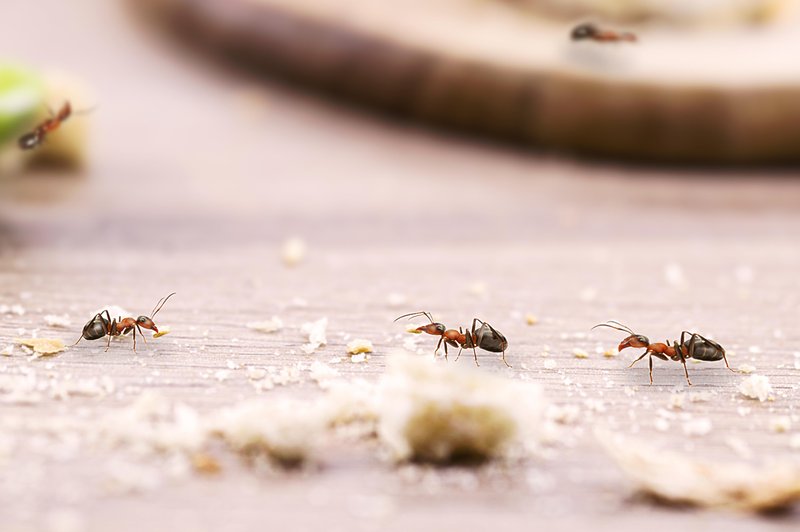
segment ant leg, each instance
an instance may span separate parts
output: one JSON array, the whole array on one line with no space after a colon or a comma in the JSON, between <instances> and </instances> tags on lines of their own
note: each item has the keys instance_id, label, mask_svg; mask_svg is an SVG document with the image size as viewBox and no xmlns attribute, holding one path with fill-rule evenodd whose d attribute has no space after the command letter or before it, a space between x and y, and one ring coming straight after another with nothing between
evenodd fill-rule
<instances>
[{"instance_id":1,"label":"ant leg","mask_svg":"<svg viewBox=\"0 0 800 532\"><path fill-rule=\"evenodd\" d=\"M502 354L502 360L505 364L507 367L512 368L512 367L506 360L505 355L505 351L503 351Z\"/></svg>"},{"instance_id":2,"label":"ant leg","mask_svg":"<svg viewBox=\"0 0 800 532\"><path fill-rule=\"evenodd\" d=\"M82 338L83 340L83 336L81 335L78 339L73 345L74 346L76 346L81 340Z\"/></svg>"},{"instance_id":3,"label":"ant leg","mask_svg":"<svg viewBox=\"0 0 800 532\"><path fill-rule=\"evenodd\" d=\"M646 356L647 356L649 352L647 351L644 353L630 364L628 368L632 368L635 364Z\"/></svg>"},{"instance_id":4,"label":"ant leg","mask_svg":"<svg viewBox=\"0 0 800 532\"><path fill-rule=\"evenodd\" d=\"M139 333L146 345L146 338L141 328L140 328L137 323L136 327L139 331Z\"/></svg>"},{"instance_id":5,"label":"ant leg","mask_svg":"<svg viewBox=\"0 0 800 532\"><path fill-rule=\"evenodd\" d=\"M463 346L460 346L459 351L455 360L456 362L459 359L460 355L461 354L463 350Z\"/></svg>"},{"instance_id":6,"label":"ant leg","mask_svg":"<svg viewBox=\"0 0 800 532\"><path fill-rule=\"evenodd\" d=\"M692 384L689 378L688 371L686 363L686 359L681 354L681 361L683 365L687 382L690 387Z\"/></svg>"},{"instance_id":7,"label":"ant leg","mask_svg":"<svg viewBox=\"0 0 800 532\"><path fill-rule=\"evenodd\" d=\"M110 348L111 334L107 334L108 337L107 346L105 350L106 353L109 349Z\"/></svg>"},{"instance_id":8,"label":"ant leg","mask_svg":"<svg viewBox=\"0 0 800 532\"><path fill-rule=\"evenodd\" d=\"M440 336L440 339L434 352L434 359L436 358L438 351L441 345L444 338L443 336Z\"/></svg>"},{"instance_id":9,"label":"ant leg","mask_svg":"<svg viewBox=\"0 0 800 532\"><path fill-rule=\"evenodd\" d=\"M474 357L475 362L477 367L480 367L477 356L476 345L476 339L475 330L476 322L481 320L475 318L473 320L470 339L471 341Z\"/></svg>"},{"instance_id":10,"label":"ant leg","mask_svg":"<svg viewBox=\"0 0 800 532\"><path fill-rule=\"evenodd\" d=\"M134 326L133 331L133 350L135 353L136 349L136 329Z\"/></svg>"},{"instance_id":11,"label":"ant leg","mask_svg":"<svg viewBox=\"0 0 800 532\"><path fill-rule=\"evenodd\" d=\"M652 355L650 355L649 358L649 369L650 383L652 386L653 382L653 364Z\"/></svg>"},{"instance_id":12,"label":"ant leg","mask_svg":"<svg viewBox=\"0 0 800 532\"><path fill-rule=\"evenodd\" d=\"M476 364L476 366L480 367L480 364L478 363L477 352L473 342L473 346L474 360Z\"/></svg>"},{"instance_id":13,"label":"ant leg","mask_svg":"<svg viewBox=\"0 0 800 532\"><path fill-rule=\"evenodd\" d=\"M448 346L447 342L444 342L444 346L445 356L446 362L448 359Z\"/></svg>"},{"instance_id":14,"label":"ant leg","mask_svg":"<svg viewBox=\"0 0 800 532\"><path fill-rule=\"evenodd\" d=\"M738 373L738 371L730 367L730 366L727 360L724 350L722 351L723 355L723 359L727 368L731 371L735 373Z\"/></svg>"}]
</instances>

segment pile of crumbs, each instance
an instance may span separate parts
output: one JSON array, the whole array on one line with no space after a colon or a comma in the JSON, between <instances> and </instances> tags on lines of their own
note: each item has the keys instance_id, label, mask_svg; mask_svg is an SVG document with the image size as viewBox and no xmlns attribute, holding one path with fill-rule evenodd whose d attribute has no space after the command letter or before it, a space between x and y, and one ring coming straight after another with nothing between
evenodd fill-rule
<instances>
[{"instance_id":1,"label":"pile of crumbs","mask_svg":"<svg viewBox=\"0 0 800 532\"><path fill-rule=\"evenodd\" d=\"M773 390L768 377L760 375L752 375L744 379L743 379L739 385L738 389L741 394L752 399L757 399L762 402L768 400L773 392Z\"/></svg>"},{"instance_id":2,"label":"pile of crumbs","mask_svg":"<svg viewBox=\"0 0 800 532\"><path fill-rule=\"evenodd\" d=\"M426 358L416 358L399 353L390 356L387 371L379 386L379 435L396 461L415 460L443 463L461 459L483 460L500 457L506 457L529 450L527 446L536 445L542 432L545 403L540 388L536 385L510 380L469 369L437 364Z\"/></svg>"},{"instance_id":3,"label":"pile of crumbs","mask_svg":"<svg viewBox=\"0 0 800 532\"><path fill-rule=\"evenodd\" d=\"M35 355L40 357L45 356L51 356L64 351L66 347L62 340L58 339L38 338L33 338L23 339L19 338L15 339L15 343L31 349Z\"/></svg>"},{"instance_id":4,"label":"pile of crumbs","mask_svg":"<svg viewBox=\"0 0 800 532\"><path fill-rule=\"evenodd\" d=\"M316 321L303 324L301 329L303 333L307 335L308 342L301 347L306 354L310 354L317 350L320 347L327 344L326 331L327 331L328 319L326 316Z\"/></svg>"},{"instance_id":5,"label":"pile of crumbs","mask_svg":"<svg viewBox=\"0 0 800 532\"><path fill-rule=\"evenodd\" d=\"M760 466L737 462L721 464L716 464L679 453L655 448L646 443L598 429L596 436L602 447L637 486L639 490L659 500L672 504L687 504L700 507L711 507L743 510L757 512L785 508L800 499L800 465L793 463L776 463Z\"/></svg>"}]
</instances>

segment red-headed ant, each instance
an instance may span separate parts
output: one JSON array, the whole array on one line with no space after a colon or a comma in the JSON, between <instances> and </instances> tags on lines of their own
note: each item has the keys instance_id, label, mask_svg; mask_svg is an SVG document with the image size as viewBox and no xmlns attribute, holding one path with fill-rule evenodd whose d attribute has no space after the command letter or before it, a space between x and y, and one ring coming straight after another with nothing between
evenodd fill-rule
<instances>
[{"instance_id":1,"label":"red-headed ant","mask_svg":"<svg viewBox=\"0 0 800 532\"><path fill-rule=\"evenodd\" d=\"M416 332L440 336L434 355L434 357L444 342L446 360L448 345L459 349L456 361L464 348L473 348L475 364L479 367L476 348L480 348L489 352L502 353L502 359L506 366L511 367L505 359L505 351L508 345L507 339L489 324L477 318L473 318L472 327L466 331L451 329L447 329L444 324L435 322L432 318L431 314L425 311L420 311L399 316L395 321L405 318L410 319L419 316L425 316L431 324L421 326L415 329ZM476 328L479 322L480 326Z\"/></svg>"},{"instance_id":2,"label":"red-headed ant","mask_svg":"<svg viewBox=\"0 0 800 532\"><path fill-rule=\"evenodd\" d=\"M665 360L679 361L683 364L687 383L691 385L686 364L686 359L693 359L705 361L713 361L724 360L727 368L732 371L736 371L729 366L724 348L717 343L698 334L685 331L681 333L680 341L675 340L671 346L669 340L664 343L650 343L647 337L635 333L628 327L618 322L612 320L603 324L599 324L592 328L607 327L630 334L618 345L618 351L628 348L646 348L645 352L630 364L629 368L649 354L650 383L653 384L653 365L652 356Z\"/></svg>"},{"instance_id":3,"label":"red-headed ant","mask_svg":"<svg viewBox=\"0 0 800 532\"><path fill-rule=\"evenodd\" d=\"M571 33L571 39L575 41L580 40L593 40L599 42L637 42L638 38L635 34L628 32L616 32L608 30L602 30L595 25L590 23L586 23L576 26Z\"/></svg>"},{"instance_id":4,"label":"red-headed ant","mask_svg":"<svg viewBox=\"0 0 800 532\"><path fill-rule=\"evenodd\" d=\"M58 129L62 123L68 119L72 114L84 114L92 111L90 110L73 112L70 102L66 101L56 115L50 109L50 117L40 124L30 132L23 135L18 139L18 144L21 149L28 150L36 148L43 144L49 134Z\"/></svg>"},{"instance_id":5,"label":"red-headed ant","mask_svg":"<svg viewBox=\"0 0 800 532\"><path fill-rule=\"evenodd\" d=\"M81 339L95 340L108 335L108 340L106 351L110 348L111 337L123 335L133 332L133 350L136 351L136 333L137 329L146 343L142 328L153 330L156 334L159 331L152 319L174 293L172 293L167 296L159 300L151 313L151 317L142 315L137 318L130 317L111 319L109 311L105 310L97 314L84 326L81 337L73 345L77 345Z\"/></svg>"}]
</instances>

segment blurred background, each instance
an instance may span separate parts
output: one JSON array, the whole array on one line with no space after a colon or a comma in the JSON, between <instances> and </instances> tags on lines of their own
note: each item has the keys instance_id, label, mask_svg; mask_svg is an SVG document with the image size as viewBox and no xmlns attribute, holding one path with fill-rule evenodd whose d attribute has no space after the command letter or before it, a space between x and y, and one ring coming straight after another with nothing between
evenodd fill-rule
<instances>
[{"instance_id":1,"label":"blurred background","mask_svg":"<svg viewBox=\"0 0 800 532\"><path fill-rule=\"evenodd\" d=\"M677 363L657 368L657 386L646 388L646 369L626 370L628 359L575 359L573 348L601 353L620 339L586 332L593 324L616 318L660 341L692 326L725 344L734 366L745 359L770 376L779 399L768 412L795 416L796 373L789 372L800 336L796 326L800 259L800 76L795 53L800 42L796 2L773 0L684 1L610 0L39 0L2 0L0 12L0 305L23 304L26 314L5 313L0 321L0 340L36 334L73 338L90 312L109 302L146 312L161 295L178 291L161 315L175 331L149 355L132 358L127 344L105 353L80 346L53 360L49 369L60 377L109 375L120 390L114 396L6 407L21 418L71 415L79 404L90 417L131 402L126 387L154 389L203 411L257 394L244 377L218 381L207 376L230 369L225 362L295 364L302 323L329 317L329 343L315 357L341 355L349 335L373 339L377 349L369 365L342 365L343 375L378 379L385 353L403 342L393 317L424 308L455 327L480 315L507 334L514 377L538 379L556 400L581 405L590 420L602 419L700 457L730 456L725 438L732 433L747 441L758 458L790 455L786 442L765 430L767 406L745 419L730 407L731 376L712 364L691 377L721 395L692 409L714 420L715 431L701 442L654 430L649 420L684 374ZM53 465L45 446L28 446L23 433L0 493L6 520L29 530L52 508L67 507L97 530L141 529L141 525L242 529L260 521L265 499L276 517L291 515L313 529L339 518L341 486L391 495L393 507L387 527L459 522L463 530L556 520L579 529L605 515L617 530L683 526L693 514L651 509L620 498L629 488L581 425L571 445L538 476L514 477L514 471L454 481L439 493L398 477L376 460L347 449L320 475L255 478L235 467L216 483L168 484L144 489L145 513L135 500L94 495L106 458L81 448ZM15 141L68 99L76 111L38 150L22 153ZM569 40L572 27L584 21L639 35L637 44ZM275 314L288 324L278 335L260 335L242 325ZM715 514L703 523L733 530L762 521ZM44 328L44 314L70 315L70 330ZM24 375L30 365L25 357L10 357L0 367ZM542 370L542 348L558 360L558 371ZM502 363L487 356L480 370L505 371ZM602 410L583 407L585 398L606 402ZM640 386L636 400L615 391ZM527 312L540 317L534 328L522 319ZM141 520L117 522L125 510Z\"/></svg>"}]
</instances>

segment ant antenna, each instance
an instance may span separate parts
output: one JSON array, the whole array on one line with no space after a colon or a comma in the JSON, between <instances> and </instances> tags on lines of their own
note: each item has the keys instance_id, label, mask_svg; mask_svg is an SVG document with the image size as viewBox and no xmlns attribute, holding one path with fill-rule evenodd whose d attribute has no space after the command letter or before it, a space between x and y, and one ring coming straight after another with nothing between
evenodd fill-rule
<instances>
[{"instance_id":1,"label":"ant antenna","mask_svg":"<svg viewBox=\"0 0 800 532\"><path fill-rule=\"evenodd\" d=\"M399 317L392 321L395 322L403 318L407 318L410 319L414 317L421 316L425 316L432 324L435 323L430 313L426 311L419 311L399 316Z\"/></svg>"},{"instance_id":2,"label":"ant antenna","mask_svg":"<svg viewBox=\"0 0 800 532\"><path fill-rule=\"evenodd\" d=\"M637 334L627 326L620 323L614 320L610 320L606 323L600 324L594 326L591 330L600 327L606 327L628 333L632 335Z\"/></svg>"},{"instance_id":3,"label":"ant antenna","mask_svg":"<svg viewBox=\"0 0 800 532\"><path fill-rule=\"evenodd\" d=\"M152 319L156 315L158 311L160 311L169 298L176 294L175 291L164 298L160 299L157 303L152 312L150 318Z\"/></svg>"}]
</instances>

